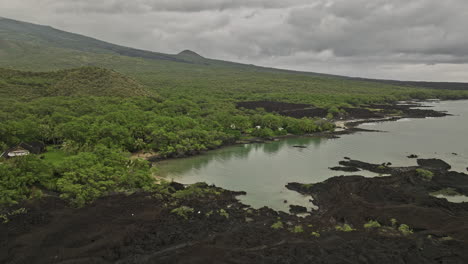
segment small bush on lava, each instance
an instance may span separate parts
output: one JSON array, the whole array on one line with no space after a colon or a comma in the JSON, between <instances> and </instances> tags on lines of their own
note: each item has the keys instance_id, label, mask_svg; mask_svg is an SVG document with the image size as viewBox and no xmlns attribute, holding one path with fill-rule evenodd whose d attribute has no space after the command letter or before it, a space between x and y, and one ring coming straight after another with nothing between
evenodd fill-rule
<instances>
[{"instance_id":1,"label":"small bush on lava","mask_svg":"<svg viewBox=\"0 0 468 264\"><path fill-rule=\"evenodd\" d=\"M425 181L431 181L434 175L433 172L429 171L430 170L420 169L416 169L416 174Z\"/></svg>"}]
</instances>

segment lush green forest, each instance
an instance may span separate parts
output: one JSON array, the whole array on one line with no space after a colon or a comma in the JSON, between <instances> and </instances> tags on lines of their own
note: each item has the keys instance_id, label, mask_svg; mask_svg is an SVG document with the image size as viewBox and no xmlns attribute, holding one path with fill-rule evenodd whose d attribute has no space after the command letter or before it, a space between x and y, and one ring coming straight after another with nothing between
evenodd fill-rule
<instances>
[{"instance_id":1,"label":"lush green forest","mask_svg":"<svg viewBox=\"0 0 468 264\"><path fill-rule=\"evenodd\" d=\"M333 129L334 125L325 120L312 118L296 119L277 115L258 110L240 110L235 108L233 104L224 104L208 98L196 100L190 100L181 98L176 100L151 97L86 97L47 97L37 98L31 101L1 100L0 127L0 149L4 150L21 142L40 141L49 145L48 152L43 155L33 155L5 160L0 163L0 187L2 195L0 203L11 203L20 199L36 196L44 190L60 193L62 197L80 206L101 195L112 191L150 188L152 179L148 161L131 158L131 153L140 152L150 152L162 158L167 157L190 155L231 143L243 137L270 137L290 133L301 134Z\"/></svg>"},{"instance_id":2,"label":"lush green forest","mask_svg":"<svg viewBox=\"0 0 468 264\"><path fill-rule=\"evenodd\" d=\"M81 206L104 194L120 191L149 190L155 187L149 162L132 157L132 153L146 152L161 158L190 155L232 143L239 139L257 137L266 138L288 134L298 135L334 129L333 121L312 117L298 119L282 116L259 109L237 109L235 103L240 101L265 100L309 104L327 109L330 114L328 120L343 107L352 107L370 103L392 102L397 100L434 98L447 99L468 98L468 91L442 90L398 86L313 73L307 73L273 69L203 58L196 53L185 51L177 55L171 55L127 48L46 27L0 18L0 113L0 153L12 146L23 142L42 141L49 147L47 153L21 157L0 161L0 205L16 203L21 200L46 195L58 195L76 205Z\"/></svg>"},{"instance_id":3,"label":"lush green forest","mask_svg":"<svg viewBox=\"0 0 468 264\"><path fill-rule=\"evenodd\" d=\"M30 72L6 69L0 68L0 95L4 98L18 98L29 99L48 96L118 96L122 97L129 96L153 96L156 94L148 92L140 83L126 76L111 70L93 67L83 67L82 68L54 71L56 72Z\"/></svg>"}]
</instances>

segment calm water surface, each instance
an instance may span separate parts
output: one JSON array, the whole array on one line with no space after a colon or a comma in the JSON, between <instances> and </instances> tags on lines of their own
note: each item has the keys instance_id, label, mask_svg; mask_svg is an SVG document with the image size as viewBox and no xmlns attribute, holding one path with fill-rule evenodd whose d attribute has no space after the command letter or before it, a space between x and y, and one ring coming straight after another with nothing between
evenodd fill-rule
<instances>
[{"instance_id":1,"label":"calm water surface","mask_svg":"<svg viewBox=\"0 0 468 264\"><path fill-rule=\"evenodd\" d=\"M305 138L291 138L265 144L249 144L224 148L193 157L181 159L158 162L159 175L183 183L207 182L226 189L247 191L247 195L239 197L242 202L256 208L267 206L277 210L288 211L289 204L301 205L311 208L310 198L288 190L284 186L289 182L316 183L338 175L352 175L348 173L332 171L328 167L336 166L345 156L364 161L375 163L392 162L394 166L416 165L416 160L406 158L410 154L416 154L423 158L440 158L451 164L454 170L466 172L468 165L468 101L445 101L428 103L433 109L446 111L454 115L442 118L404 119L394 122L388 122L360 125L363 128L387 131L383 133L365 132L343 136L339 139ZM372 177L379 175L368 172L357 172L356 174ZM294 148L293 145L306 145L305 149Z\"/></svg>"}]
</instances>

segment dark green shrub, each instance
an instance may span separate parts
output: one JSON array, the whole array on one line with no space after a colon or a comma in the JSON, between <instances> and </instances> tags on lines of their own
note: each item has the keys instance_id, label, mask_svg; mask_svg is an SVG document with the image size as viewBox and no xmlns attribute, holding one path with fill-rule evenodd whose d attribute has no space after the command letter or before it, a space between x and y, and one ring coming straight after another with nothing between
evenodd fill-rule
<instances>
[{"instance_id":1,"label":"dark green shrub","mask_svg":"<svg viewBox=\"0 0 468 264\"><path fill-rule=\"evenodd\" d=\"M275 136L274 131L269 128L259 128L261 129L256 129L252 132L252 136L256 137L265 138L270 138Z\"/></svg>"}]
</instances>

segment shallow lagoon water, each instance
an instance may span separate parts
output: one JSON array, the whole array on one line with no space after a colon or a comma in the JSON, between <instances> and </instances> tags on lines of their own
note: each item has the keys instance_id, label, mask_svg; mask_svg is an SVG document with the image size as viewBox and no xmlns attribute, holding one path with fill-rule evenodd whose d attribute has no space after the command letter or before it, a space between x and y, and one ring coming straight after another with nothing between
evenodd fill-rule
<instances>
[{"instance_id":1,"label":"shallow lagoon water","mask_svg":"<svg viewBox=\"0 0 468 264\"><path fill-rule=\"evenodd\" d=\"M406 158L411 154L416 154L421 158L440 158L452 165L454 171L465 171L468 166L468 144L466 138L468 134L468 101L464 101L447 101L426 103L436 110L446 111L454 116L420 119L403 119L398 121L363 124L361 128L380 130L386 132L363 132L343 136L338 139L310 138L288 138L280 141L263 144L251 144L232 146L208 152L202 155L187 158L164 161L157 164L159 175L183 183L206 182L227 189L247 192L247 195L239 197L242 202L256 208L266 206L287 212L290 204L302 205L312 210L311 198L286 189L285 185L289 182L313 183L320 182L337 175L363 175L367 177L379 176L373 173L363 171L352 173L332 171L327 168L335 166L346 156L355 159L375 163L391 162L395 166L405 166L416 165L416 160ZM294 148L293 145L304 145L308 148Z\"/></svg>"}]
</instances>

